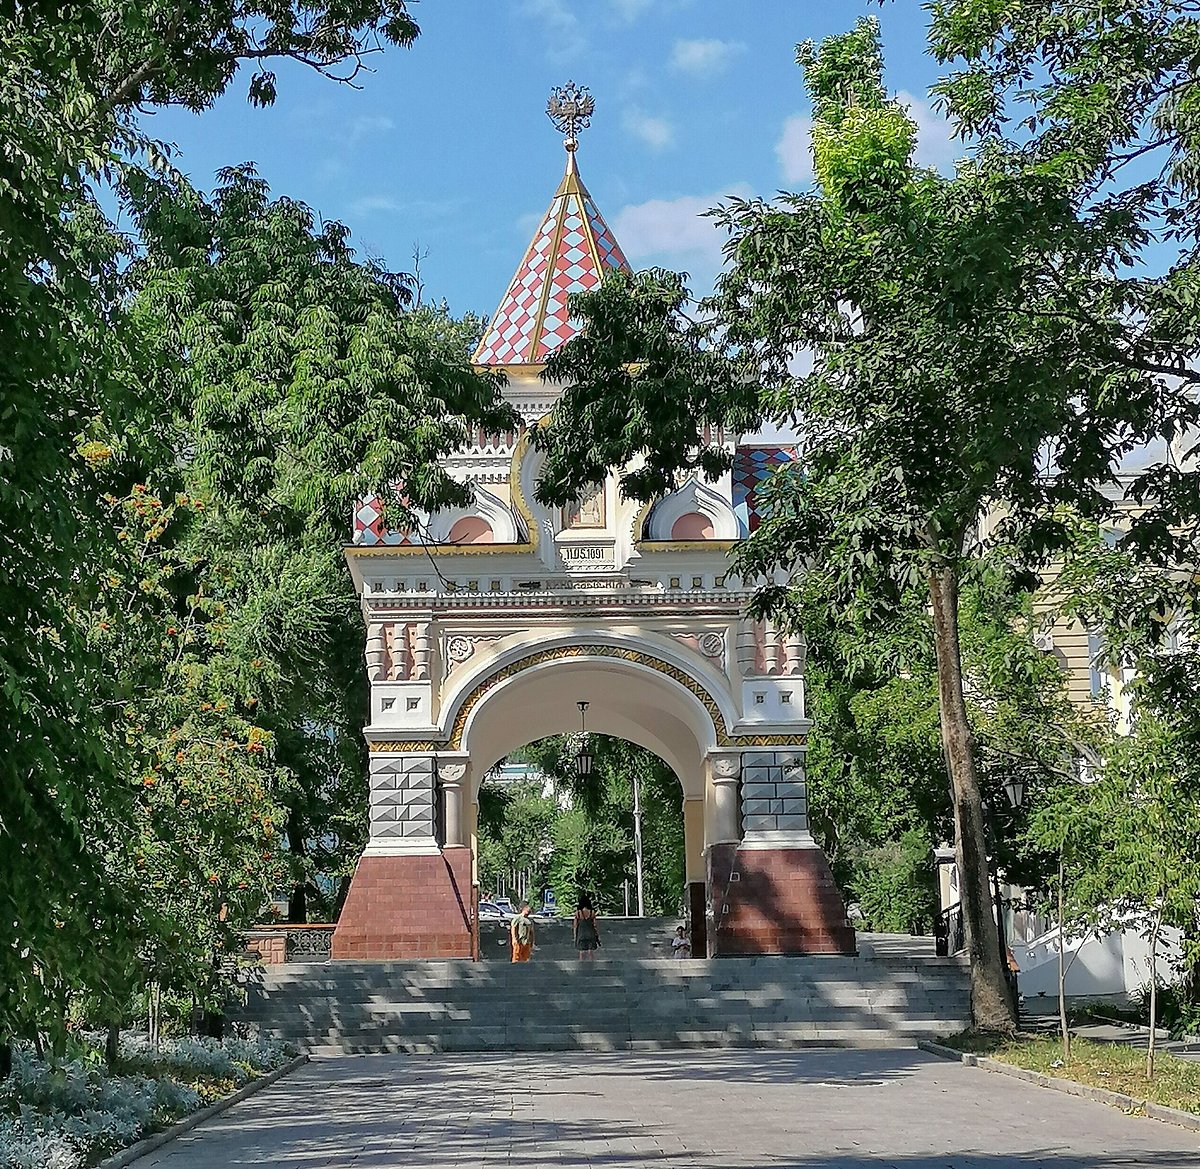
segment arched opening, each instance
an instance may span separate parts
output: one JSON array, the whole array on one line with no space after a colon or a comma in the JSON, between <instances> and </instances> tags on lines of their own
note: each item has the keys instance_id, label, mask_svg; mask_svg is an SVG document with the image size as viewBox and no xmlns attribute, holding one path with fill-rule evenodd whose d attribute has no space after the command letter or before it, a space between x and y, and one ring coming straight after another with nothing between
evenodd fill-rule
<instances>
[{"instance_id":1,"label":"arched opening","mask_svg":"<svg viewBox=\"0 0 1200 1169\"><path fill-rule=\"evenodd\" d=\"M603 956L665 956L672 953L672 937L688 920L684 807L680 782L665 762L649 751L624 740L589 733L560 735L528 744L485 776L478 791L475 843L479 896L480 958L510 958L509 918L526 900L532 908L540 956L564 958L603 951ZM582 902L597 913L599 950L576 944L574 914ZM587 775L579 767L580 751L587 753Z\"/></svg>"},{"instance_id":2,"label":"arched opening","mask_svg":"<svg viewBox=\"0 0 1200 1169\"><path fill-rule=\"evenodd\" d=\"M490 544L495 542L493 529L485 519L475 516L465 516L456 521L451 528L447 537L448 542L455 544Z\"/></svg>"},{"instance_id":3,"label":"arched opening","mask_svg":"<svg viewBox=\"0 0 1200 1169\"><path fill-rule=\"evenodd\" d=\"M714 529L711 519L702 513L698 512L690 512L679 517L674 523L671 530L671 539L680 541L707 540L714 538Z\"/></svg>"},{"instance_id":4,"label":"arched opening","mask_svg":"<svg viewBox=\"0 0 1200 1169\"><path fill-rule=\"evenodd\" d=\"M565 657L538 662L491 685L471 706L462 722L461 750L469 755L471 782L464 787L465 819L478 866L480 839L480 788L500 760L516 757L527 745L556 739L570 743L580 730L578 701L588 701L587 732L593 743L612 743L611 751L639 752L644 762L648 755L658 775L647 777L646 818L643 822L643 866L652 849L675 847L657 833L652 841L646 829L653 820L673 826L669 833L682 844L681 871L673 904L660 885L646 907L662 916L625 930L623 944L643 953L650 947L669 954L674 926L689 921L689 939L696 954L705 953L703 895L705 878L706 812L706 756L716 746L717 733L712 714L698 693L653 665L619 658ZM585 869L574 880L560 873L568 909L573 911L574 886L593 884L587 891L608 910L624 908L624 885L613 878L620 865L610 865L594 877L609 883L600 889ZM635 873L630 873L631 912L636 912ZM621 784L622 776L607 776L603 782ZM573 763L573 758L563 759L560 774ZM569 942L558 941L558 949L570 949ZM492 944L499 953L504 935ZM594 770L599 783L605 767Z\"/></svg>"}]
</instances>

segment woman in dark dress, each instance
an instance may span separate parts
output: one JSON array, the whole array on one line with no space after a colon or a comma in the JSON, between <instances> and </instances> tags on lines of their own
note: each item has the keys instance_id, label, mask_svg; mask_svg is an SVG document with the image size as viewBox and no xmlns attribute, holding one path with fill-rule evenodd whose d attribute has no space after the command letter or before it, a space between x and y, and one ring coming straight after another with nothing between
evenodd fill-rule
<instances>
[{"instance_id":1,"label":"woman in dark dress","mask_svg":"<svg viewBox=\"0 0 1200 1169\"><path fill-rule=\"evenodd\" d=\"M585 893L580 894L574 919L574 931L576 948L581 960L591 960L600 943L596 913L590 897Z\"/></svg>"}]
</instances>

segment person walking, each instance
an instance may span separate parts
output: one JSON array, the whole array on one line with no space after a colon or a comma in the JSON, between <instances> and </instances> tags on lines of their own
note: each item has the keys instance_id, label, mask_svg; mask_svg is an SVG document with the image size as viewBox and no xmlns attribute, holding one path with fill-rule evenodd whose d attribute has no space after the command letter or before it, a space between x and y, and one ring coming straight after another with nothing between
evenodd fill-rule
<instances>
[{"instance_id":1,"label":"person walking","mask_svg":"<svg viewBox=\"0 0 1200 1169\"><path fill-rule=\"evenodd\" d=\"M518 914L511 920L510 929L513 963L530 961L534 947L535 929L529 903L522 900Z\"/></svg>"},{"instance_id":2,"label":"person walking","mask_svg":"<svg viewBox=\"0 0 1200 1169\"><path fill-rule=\"evenodd\" d=\"M590 896L584 893L579 895L574 921L575 944L581 961L594 959L594 953L600 946L600 940L596 912Z\"/></svg>"}]
</instances>

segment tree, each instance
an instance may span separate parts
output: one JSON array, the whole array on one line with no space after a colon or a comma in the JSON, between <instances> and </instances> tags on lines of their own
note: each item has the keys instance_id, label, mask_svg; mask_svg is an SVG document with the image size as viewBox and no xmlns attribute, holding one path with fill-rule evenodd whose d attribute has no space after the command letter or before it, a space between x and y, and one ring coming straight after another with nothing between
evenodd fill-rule
<instances>
[{"instance_id":1,"label":"tree","mask_svg":"<svg viewBox=\"0 0 1200 1169\"><path fill-rule=\"evenodd\" d=\"M527 783L511 788L492 788L485 782L480 794L479 839L479 879L481 887L492 890L507 885L513 873L527 874L531 898L549 883L559 807L553 795L543 795L540 784Z\"/></svg>"},{"instance_id":2,"label":"tree","mask_svg":"<svg viewBox=\"0 0 1200 1169\"><path fill-rule=\"evenodd\" d=\"M1098 295L1103 267L1122 246L1121 222L1081 224L1059 179L1015 170L994 154L960 164L953 180L913 166L915 126L883 89L877 25L864 20L851 32L798 51L814 106L813 148L818 190L776 202L730 200L717 215L730 232L729 266L696 326L685 316L686 290L681 278L662 273L610 277L601 289L574 301L587 329L552 358L547 375L568 384L551 425L535 437L548 454L539 497L562 500L608 467L638 463L623 476L624 491L639 497L675 488L683 474L721 466L721 453L702 443L704 425L737 430L762 417L800 425L805 457L776 476L773 511L738 553L737 570L742 579L768 581L776 570L816 574L841 621L884 625L907 589L923 588L931 606L942 741L950 772L976 1023L1009 1031L1016 1021L993 926L977 748L966 700L960 624L961 584L988 549L1004 548L1009 578L1020 587L1060 535L1053 507L1066 499L1084 510L1105 507L1099 488L1120 455L1147 435L1160 388L1154 376L1111 357L1102 340L1121 326L1115 308ZM756 603L759 611L784 609L787 586L764 586ZM1067 309L1083 286L1097 315L1081 320ZM795 357L807 349L813 371L796 374ZM1049 450L1058 473L1044 473Z\"/></svg>"},{"instance_id":3,"label":"tree","mask_svg":"<svg viewBox=\"0 0 1200 1169\"><path fill-rule=\"evenodd\" d=\"M195 560L221 568L210 585L236 621L236 652L257 664L256 718L271 735L275 762L285 771L286 833L292 864L289 918L305 921L310 896L334 913L338 895L324 893L317 876L343 883L361 851L365 758L360 732L368 703L361 665L362 622L341 548L356 499L377 495L398 527L418 524L417 512L468 502L468 490L446 474L440 462L465 441L464 419L499 430L514 424L493 380L472 371L468 359L480 322L452 320L443 309L410 310L407 283L375 261L357 262L343 227L288 199L273 200L250 166L226 171L210 200L182 183L131 177L128 201L145 250L132 270L139 318L154 335L165 339L163 394L177 409L175 447L185 488L206 504L186 537Z\"/></svg>"},{"instance_id":4,"label":"tree","mask_svg":"<svg viewBox=\"0 0 1200 1169\"><path fill-rule=\"evenodd\" d=\"M1196 563L1194 526L1200 517L1200 467L1185 456L1195 443L1200 412L1200 370L1196 363L1200 324L1200 14L1193 0L1058 0L1022 5L936 0L931 9L930 46L938 60L956 67L934 88L964 132L977 136L1016 169L1056 176L1088 229L1108 235L1113 264L1079 284L1075 301L1061 308L1091 331L1108 303L1119 309L1119 327L1095 333L1095 342L1111 365L1156 374L1155 432L1174 457L1150 455L1125 490L1137 507L1129 517L1128 543L1154 564Z\"/></svg>"},{"instance_id":5,"label":"tree","mask_svg":"<svg viewBox=\"0 0 1200 1169\"><path fill-rule=\"evenodd\" d=\"M1056 891L1062 954L1068 930L1085 933L1101 929L1140 928L1149 942L1150 984L1149 1003L1151 1034L1147 1049L1146 1075L1154 1075L1158 975L1163 929L1168 926L1187 932L1193 930L1200 893L1200 802L1171 728L1150 713L1143 712L1128 735L1116 735L1098 772L1084 781L1060 785L1043 804L1031 823L1032 836L1039 845L1057 847L1060 859ZM1065 1007L1060 1006L1061 1021L1066 1036Z\"/></svg>"},{"instance_id":6,"label":"tree","mask_svg":"<svg viewBox=\"0 0 1200 1169\"><path fill-rule=\"evenodd\" d=\"M298 60L327 75L350 79L383 41L409 45L418 31L402 0L229 6L94 2L57 8L21 4L0 14L5 65L0 82L0 344L0 736L0 841L16 861L0 870L0 1074L11 1035L59 1031L70 994L100 993L106 1013L126 999L140 952L156 936L184 963L262 904L261 864L243 896L236 871L243 846L271 827L295 776L357 763L329 743L325 720L350 704L334 670L312 706L280 701L304 672L271 671L284 657L255 652L280 631L300 640L315 627L339 641L340 662L349 661L358 617L331 586L345 570L319 538L355 486L394 471L397 451L384 440L364 449L316 426L278 510L218 496L234 475L197 438L197 384L182 373L198 355L175 330L190 324L194 343L210 341L197 321L263 321L228 263L214 273L194 251L168 257L164 248L196 243L208 222L180 183L155 186L132 169L139 158L165 173L170 152L141 132L140 111L164 103L204 109L225 91L242 63L253 63L248 96L261 105L275 100L272 60ZM305 212L276 205L274 220L250 222L224 207L214 217L245 245L267 225L305 238L292 266L311 265L305 289L347 294L367 314L357 334L317 315L292 356L322 357L322 347L355 340L358 352L307 370L310 412L323 382L335 392L360 357L396 356L379 374L371 421L389 421L379 397L390 388L412 400L416 383L429 390L399 422L436 415L436 424L409 435L408 498L433 499L445 482L420 461L459 430L444 417L481 389L436 383L438 370L455 380L466 367L453 322L403 320L400 283L378 269L355 269L339 228L306 231ZM135 259L98 210L92 187L103 179L137 203L147 239ZM215 399L253 379L253 357L232 329L207 351L206 375L233 354L226 385L206 384ZM239 270L279 293L264 264L283 265L260 236ZM240 791L261 815L244 823L200 813L208 798L234 809ZM171 272L192 321L165 310L172 297L153 279ZM206 866L219 877L202 896L175 879ZM190 845L173 859L159 847L169 830ZM260 458L253 467L255 486L278 486ZM169 742L176 750L160 773L146 768ZM188 935L201 906L212 931ZM247 182L243 210L267 200ZM181 901L153 900L169 884ZM303 419L292 417L290 437L298 440ZM200 284L218 273L208 301Z\"/></svg>"},{"instance_id":7,"label":"tree","mask_svg":"<svg viewBox=\"0 0 1200 1169\"><path fill-rule=\"evenodd\" d=\"M936 657L932 644L931 619L920 593L913 589L883 629L841 628L828 620L829 604L813 593L800 601L808 650L806 665L806 712L813 721L806 761L813 828L849 901L865 902L877 880L893 882L900 858L922 854L924 865L904 868L912 887L904 893L917 905L932 887L931 848L954 833L949 778L940 737ZM960 622L966 701L978 744L981 791L996 820L1001 815L1004 829L990 843L992 862L1010 881L1039 888L1051 873L1054 853L1022 846L1023 810L1010 810L1003 788L1018 772L1030 792L1055 784L1081 751L1094 758L1104 721L1075 707L1067 697L1064 676L1054 657L1037 648L1031 634L1046 617L1035 610L1049 600L1013 590L1004 573L986 562L977 565L963 591ZM902 930L930 915L923 911L891 923Z\"/></svg>"}]
</instances>

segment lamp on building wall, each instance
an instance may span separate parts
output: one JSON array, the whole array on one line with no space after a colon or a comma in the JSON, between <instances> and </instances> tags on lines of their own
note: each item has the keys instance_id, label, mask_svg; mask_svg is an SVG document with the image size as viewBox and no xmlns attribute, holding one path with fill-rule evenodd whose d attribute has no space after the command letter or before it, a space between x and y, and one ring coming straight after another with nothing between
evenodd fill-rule
<instances>
[{"instance_id":1,"label":"lamp on building wall","mask_svg":"<svg viewBox=\"0 0 1200 1169\"><path fill-rule=\"evenodd\" d=\"M579 701L577 705L581 716L581 744L575 760L577 777L584 778L589 777L592 771L593 761L586 729L586 711L589 705L588 701Z\"/></svg>"}]
</instances>

